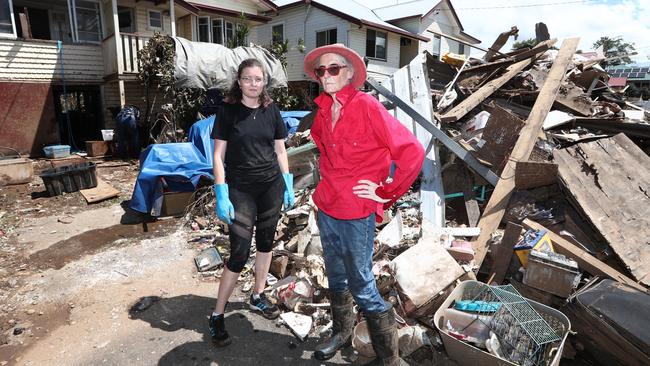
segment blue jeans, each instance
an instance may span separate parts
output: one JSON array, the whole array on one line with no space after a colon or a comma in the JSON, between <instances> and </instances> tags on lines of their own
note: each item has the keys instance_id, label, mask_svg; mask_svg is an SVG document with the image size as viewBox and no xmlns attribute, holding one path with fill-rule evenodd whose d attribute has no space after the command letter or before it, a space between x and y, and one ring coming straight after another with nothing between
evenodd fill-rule
<instances>
[{"instance_id":1,"label":"blue jeans","mask_svg":"<svg viewBox=\"0 0 650 366\"><path fill-rule=\"evenodd\" d=\"M318 224L324 255L325 267L329 284L330 292L343 292L349 289L360 308L366 313L379 313L388 309L387 303L383 300L378 291L372 270L372 261L375 224L375 213L366 218L351 220L341 220L334 218L319 210L318 215Z\"/></svg>"}]
</instances>

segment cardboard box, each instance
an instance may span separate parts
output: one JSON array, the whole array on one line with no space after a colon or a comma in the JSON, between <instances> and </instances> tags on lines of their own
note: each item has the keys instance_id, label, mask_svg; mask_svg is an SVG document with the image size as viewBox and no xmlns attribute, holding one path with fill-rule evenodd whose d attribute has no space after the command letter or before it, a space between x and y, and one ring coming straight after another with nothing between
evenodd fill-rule
<instances>
[{"instance_id":1,"label":"cardboard box","mask_svg":"<svg viewBox=\"0 0 650 366\"><path fill-rule=\"evenodd\" d=\"M113 155L114 145L113 141L86 141L86 151L88 157L96 157L109 155Z\"/></svg>"},{"instance_id":2,"label":"cardboard box","mask_svg":"<svg viewBox=\"0 0 650 366\"><path fill-rule=\"evenodd\" d=\"M163 198L160 215L161 217L168 216L182 216L194 193L195 192L169 192L163 194Z\"/></svg>"}]
</instances>

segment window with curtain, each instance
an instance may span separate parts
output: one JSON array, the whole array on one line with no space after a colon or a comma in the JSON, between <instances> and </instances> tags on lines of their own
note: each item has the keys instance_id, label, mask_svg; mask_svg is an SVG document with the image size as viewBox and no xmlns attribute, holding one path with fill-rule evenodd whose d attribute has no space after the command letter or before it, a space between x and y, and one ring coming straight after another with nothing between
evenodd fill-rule
<instances>
[{"instance_id":1,"label":"window with curtain","mask_svg":"<svg viewBox=\"0 0 650 366\"><path fill-rule=\"evenodd\" d=\"M316 32L316 47L320 47L326 45L333 44L337 43L337 30L338 29L335 28L322 31Z\"/></svg>"},{"instance_id":2,"label":"window with curtain","mask_svg":"<svg viewBox=\"0 0 650 366\"><path fill-rule=\"evenodd\" d=\"M366 56L369 57L386 61L387 37L387 33L369 29L367 30L366 51Z\"/></svg>"}]
</instances>

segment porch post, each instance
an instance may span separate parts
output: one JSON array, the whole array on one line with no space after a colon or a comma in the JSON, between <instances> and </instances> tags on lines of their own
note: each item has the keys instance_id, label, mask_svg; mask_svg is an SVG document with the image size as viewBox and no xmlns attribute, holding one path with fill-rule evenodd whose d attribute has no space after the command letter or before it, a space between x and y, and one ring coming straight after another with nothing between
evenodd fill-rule
<instances>
[{"instance_id":1,"label":"porch post","mask_svg":"<svg viewBox=\"0 0 650 366\"><path fill-rule=\"evenodd\" d=\"M123 54L122 45L119 28L119 22L117 6L117 0L111 0L113 19L114 35L116 47L117 59L118 85L120 100L120 107L123 107L125 104L125 94L124 81L120 79L123 74L124 70L123 60Z\"/></svg>"},{"instance_id":2,"label":"porch post","mask_svg":"<svg viewBox=\"0 0 650 366\"><path fill-rule=\"evenodd\" d=\"M176 37L176 31L175 12L175 7L174 0L169 0L170 11L171 25L171 35L172 37Z\"/></svg>"}]
</instances>

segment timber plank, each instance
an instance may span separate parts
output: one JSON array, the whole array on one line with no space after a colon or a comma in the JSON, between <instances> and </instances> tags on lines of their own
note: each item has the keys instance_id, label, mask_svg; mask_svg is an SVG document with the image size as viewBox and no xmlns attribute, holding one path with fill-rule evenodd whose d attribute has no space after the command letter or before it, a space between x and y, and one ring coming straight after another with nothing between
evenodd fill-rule
<instances>
[{"instance_id":1,"label":"timber plank","mask_svg":"<svg viewBox=\"0 0 650 366\"><path fill-rule=\"evenodd\" d=\"M552 66L547 79L541 89L539 95L521 132L509 159L487 204L479 224L482 232L473 244L475 252L475 262L479 268L487 252L487 245L493 231L498 228L507 207L509 199L515 188L516 162L528 160L542 127L543 122L551 108L567 69L579 42L579 38L569 38L564 41L558 54Z\"/></svg>"}]
</instances>

